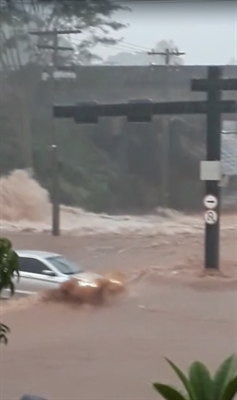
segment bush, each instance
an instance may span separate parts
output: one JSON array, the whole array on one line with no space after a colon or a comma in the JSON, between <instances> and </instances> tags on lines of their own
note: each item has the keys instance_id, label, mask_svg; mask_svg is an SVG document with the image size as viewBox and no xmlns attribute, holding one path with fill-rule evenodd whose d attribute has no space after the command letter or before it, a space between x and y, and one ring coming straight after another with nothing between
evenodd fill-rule
<instances>
[{"instance_id":1,"label":"bush","mask_svg":"<svg viewBox=\"0 0 237 400\"><path fill-rule=\"evenodd\" d=\"M186 395L169 385L158 383L153 383L154 388L165 400L233 400L237 393L237 370L236 357L233 355L226 359L219 367L213 377L211 375L206 366L200 362L196 361L190 367L188 376L185 375L174 363L167 359L167 361L182 383L186 391Z\"/></svg>"},{"instance_id":2,"label":"bush","mask_svg":"<svg viewBox=\"0 0 237 400\"><path fill-rule=\"evenodd\" d=\"M14 285L13 280L16 275L19 280L18 257L15 252L12 247L12 243L8 239L4 238L0 238L0 297L3 289L10 289L11 295L15 294L14 293ZM8 341L7 336L10 330L6 325L0 323L0 343L5 343L6 345Z\"/></svg>"}]
</instances>

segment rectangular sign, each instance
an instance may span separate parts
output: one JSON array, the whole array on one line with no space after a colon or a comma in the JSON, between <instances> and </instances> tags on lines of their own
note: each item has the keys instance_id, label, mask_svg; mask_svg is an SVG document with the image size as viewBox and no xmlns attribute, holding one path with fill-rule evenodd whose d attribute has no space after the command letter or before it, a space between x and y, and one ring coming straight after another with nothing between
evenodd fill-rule
<instances>
[{"instance_id":1,"label":"rectangular sign","mask_svg":"<svg viewBox=\"0 0 237 400\"><path fill-rule=\"evenodd\" d=\"M221 165L220 161L201 161L200 166L200 179L203 181L220 181L221 179Z\"/></svg>"}]
</instances>

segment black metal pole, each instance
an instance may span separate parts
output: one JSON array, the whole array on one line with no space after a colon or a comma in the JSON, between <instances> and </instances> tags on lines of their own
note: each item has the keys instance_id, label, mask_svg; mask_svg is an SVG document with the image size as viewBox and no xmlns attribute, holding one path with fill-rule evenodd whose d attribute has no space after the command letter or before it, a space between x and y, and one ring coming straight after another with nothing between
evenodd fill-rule
<instances>
[{"instance_id":1,"label":"black metal pole","mask_svg":"<svg viewBox=\"0 0 237 400\"><path fill-rule=\"evenodd\" d=\"M206 141L207 161L220 161L221 157L221 109L220 104L222 92L220 88L220 81L222 74L221 68L216 66L208 67L208 76L207 83L208 81L207 100L207 137ZM218 270L219 268L219 258L220 224L220 187L218 181L206 181L206 195L211 195L215 197L217 201L217 205L214 211L216 212L217 216L216 222L212 224L206 222L205 231L205 269Z\"/></svg>"},{"instance_id":2,"label":"black metal pole","mask_svg":"<svg viewBox=\"0 0 237 400\"><path fill-rule=\"evenodd\" d=\"M57 142L55 133L55 129L54 118L52 114L52 125L51 129L52 129L51 135L52 141L52 236L60 236L60 216L59 195L59 170L58 153ZM52 99L52 104L54 103L55 85L54 74L57 68L58 56L58 40L57 31L58 30L54 29L53 38L53 66L51 71Z\"/></svg>"},{"instance_id":3,"label":"black metal pole","mask_svg":"<svg viewBox=\"0 0 237 400\"><path fill-rule=\"evenodd\" d=\"M57 145L53 144L52 147L52 200L52 235L55 236L59 236L60 234L60 212L59 191L59 173L58 152Z\"/></svg>"},{"instance_id":4,"label":"black metal pole","mask_svg":"<svg viewBox=\"0 0 237 400\"><path fill-rule=\"evenodd\" d=\"M163 121L162 144L161 142L161 161L162 159L161 168L161 207L166 208L168 208L170 204L169 205L170 195L170 186L169 188L170 180L170 174L169 165L170 161L169 157L170 153L170 123L169 118L164 118Z\"/></svg>"}]
</instances>

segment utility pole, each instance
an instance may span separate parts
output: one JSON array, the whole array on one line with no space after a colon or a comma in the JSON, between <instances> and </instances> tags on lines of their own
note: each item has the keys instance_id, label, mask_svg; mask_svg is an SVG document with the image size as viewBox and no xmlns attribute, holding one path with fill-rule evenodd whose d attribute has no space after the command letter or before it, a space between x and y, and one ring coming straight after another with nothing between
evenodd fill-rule
<instances>
[{"instance_id":1,"label":"utility pole","mask_svg":"<svg viewBox=\"0 0 237 400\"><path fill-rule=\"evenodd\" d=\"M150 55L159 55L163 57L165 61L165 65L168 66L170 65L172 58L172 57L177 56L185 55L187 53L183 52L180 52L180 51L176 49L171 49L167 48L163 51L157 51L153 50L148 52L147 54Z\"/></svg>"},{"instance_id":2,"label":"utility pole","mask_svg":"<svg viewBox=\"0 0 237 400\"><path fill-rule=\"evenodd\" d=\"M38 31L31 31L30 34L38 37L47 36L52 38L52 45L37 45L38 49L52 50L52 67L49 72L50 79L51 85L51 99L52 105L54 104L55 86L55 77L54 75L57 70L68 71L71 67L63 66L59 66L58 61L58 51L73 51L73 47L64 46L60 46L58 42L59 35L80 34L82 30L71 30L67 29L63 30L57 30L56 28L52 30ZM55 133L54 119L52 115L51 122L51 139L52 161L52 236L60 236L60 210L59 187L59 168L58 151L57 142Z\"/></svg>"}]
</instances>

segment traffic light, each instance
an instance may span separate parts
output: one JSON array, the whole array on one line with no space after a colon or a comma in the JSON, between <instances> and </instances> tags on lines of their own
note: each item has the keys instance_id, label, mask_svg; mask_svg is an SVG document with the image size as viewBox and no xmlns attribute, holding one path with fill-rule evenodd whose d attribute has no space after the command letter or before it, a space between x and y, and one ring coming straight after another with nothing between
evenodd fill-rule
<instances>
[{"instance_id":1,"label":"traffic light","mask_svg":"<svg viewBox=\"0 0 237 400\"><path fill-rule=\"evenodd\" d=\"M133 99L128 102L127 109L127 120L128 122L149 123L152 121L153 103L151 99Z\"/></svg>"},{"instance_id":2,"label":"traffic light","mask_svg":"<svg viewBox=\"0 0 237 400\"><path fill-rule=\"evenodd\" d=\"M54 105L53 108L53 116L56 118L73 118L74 116L74 105Z\"/></svg>"},{"instance_id":3,"label":"traffic light","mask_svg":"<svg viewBox=\"0 0 237 400\"><path fill-rule=\"evenodd\" d=\"M76 123L83 124L97 124L99 119L99 103L96 101L93 101L89 102L78 103L75 105L74 114L74 119Z\"/></svg>"}]
</instances>

